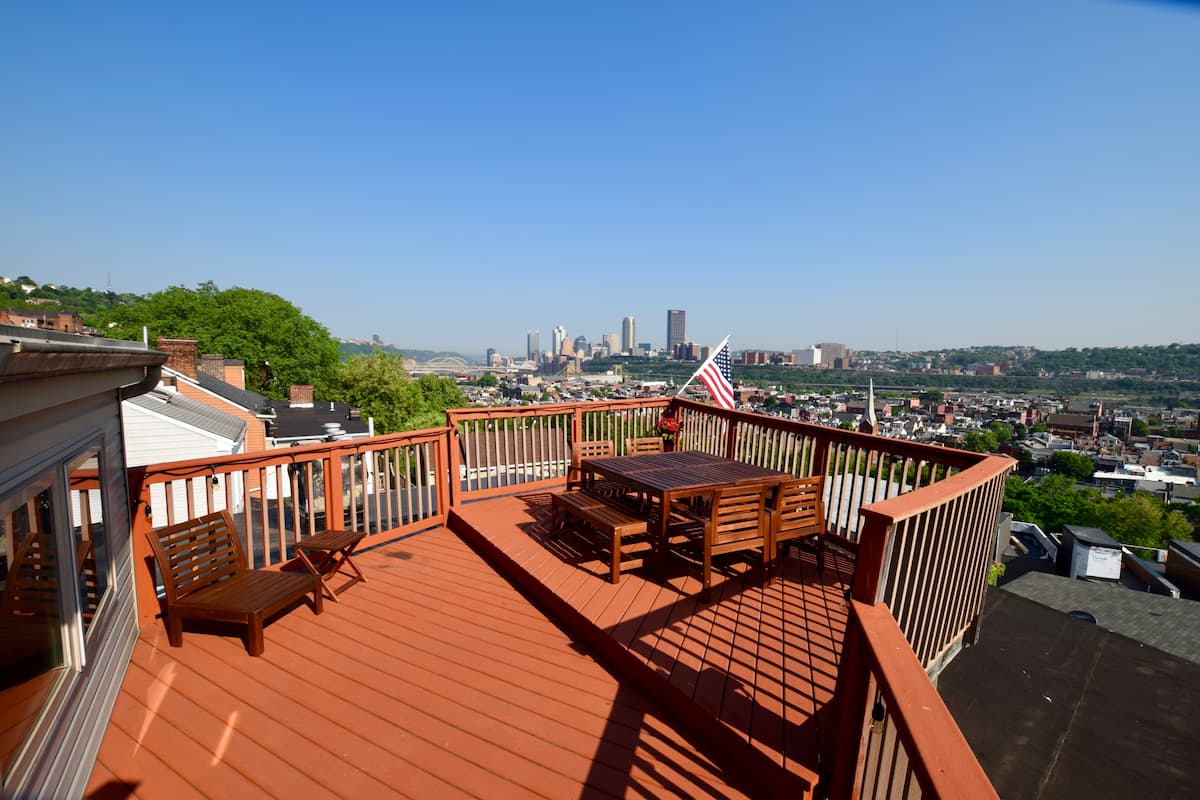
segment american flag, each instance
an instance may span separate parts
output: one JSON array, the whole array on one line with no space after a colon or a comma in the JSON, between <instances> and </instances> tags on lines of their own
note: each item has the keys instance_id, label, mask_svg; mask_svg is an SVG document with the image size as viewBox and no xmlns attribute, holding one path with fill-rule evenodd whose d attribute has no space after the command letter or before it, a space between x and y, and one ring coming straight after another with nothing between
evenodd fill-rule
<instances>
[{"instance_id":1,"label":"american flag","mask_svg":"<svg viewBox=\"0 0 1200 800\"><path fill-rule=\"evenodd\" d=\"M700 380L708 390L712 398L720 407L730 410L735 408L730 356L728 344L728 336L718 348L700 368L694 376Z\"/></svg>"}]
</instances>

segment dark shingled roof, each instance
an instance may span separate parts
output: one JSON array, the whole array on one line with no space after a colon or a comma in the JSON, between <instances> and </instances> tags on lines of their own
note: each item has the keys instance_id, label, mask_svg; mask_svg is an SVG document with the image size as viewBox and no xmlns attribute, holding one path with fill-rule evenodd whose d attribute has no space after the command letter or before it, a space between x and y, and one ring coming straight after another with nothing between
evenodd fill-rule
<instances>
[{"instance_id":1,"label":"dark shingled roof","mask_svg":"<svg viewBox=\"0 0 1200 800\"><path fill-rule=\"evenodd\" d=\"M317 402L311 407L291 407L288 401L272 400L268 403L275 413L275 418L268 427L268 435L277 439L290 439L322 437L328 433L324 427L325 423L338 423L346 435L365 436L368 432L367 420L355 416L351 418L349 405L343 403Z\"/></svg>"},{"instance_id":2,"label":"dark shingled roof","mask_svg":"<svg viewBox=\"0 0 1200 800\"><path fill-rule=\"evenodd\" d=\"M224 381L200 371L196 379L200 386L204 389L244 408L254 413L263 413L267 407L267 400L264 396L254 392L238 388Z\"/></svg>"},{"instance_id":3,"label":"dark shingled roof","mask_svg":"<svg viewBox=\"0 0 1200 800\"><path fill-rule=\"evenodd\" d=\"M1132 590L1120 584L1093 582L1039 573L1030 573L1003 585L1003 589L1062 612L1079 610L1091 613L1099 626L1200 665L1200 603Z\"/></svg>"},{"instance_id":4,"label":"dark shingled roof","mask_svg":"<svg viewBox=\"0 0 1200 800\"><path fill-rule=\"evenodd\" d=\"M1004 590L989 589L977 644L963 650L938 678L940 692L1001 798L1080 798L1194 798L1200 782L1200 760L1195 756L1200 737L1200 664L1168 654ZM1113 587L1096 587L1136 598L1138 593ZM1087 586L1084 582L1058 578L1065 583ZM1188 601L1154 598L1178 605ZM1048 577L1034 573L1020 580Z\"/></svg>"}]
</instances>

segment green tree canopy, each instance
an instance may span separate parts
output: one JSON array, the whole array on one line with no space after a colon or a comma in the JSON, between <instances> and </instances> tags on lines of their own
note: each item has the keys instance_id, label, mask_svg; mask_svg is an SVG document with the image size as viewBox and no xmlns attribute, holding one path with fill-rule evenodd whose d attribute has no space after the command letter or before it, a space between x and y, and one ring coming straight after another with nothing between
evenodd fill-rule
<instances>
[{"instance_id":1,"label":"green tree canopy","mask_svg":"<svg viewBox=\"0 0 1200 800\"><path fill-rule=\"evenodd\" d=\"M1051 468L1053 472L1071 477L1077 480L1090 480L1095 471L1095 465L1091 458L1083 454L1065 451L1058 451L1051 456Z\"/></svg>"},{"instance_id":2,"label":"green tree canopy","mask_svg":"<svg viewBox=\"0 0 1200 800\"><path fill-rule=\"evenodd\" d=\"M981 453L992 452L996 452L999 447L999 443L995 434L990 430L984 430L982 431L970 431L965 434L963 438L963 447L968 450Z\"/></svg>"},{"instance_id":3,"label":"green tree canopy","mask_svg":"<svg viewBox=\"0 0 1200 800\"><path fill-rule=\"evenodd\" d=\"M1150 431L1149 427L1146 421L1140 418L1136 417L1131 420L1131 436L1143 437L1148 436Z\"/></svg>"},{"instance_id":4,"label":"green tree canopy","mask_svg":"<svg viewBox=\"0 0 1200 800\"><path fill-rule=\"evenodd\" d=\"M1048 533L1058 533L1067 523L1101 528L1116 540L1125 544L1162 548L1171 539L1193 540L1196 529L1181 511L1167 508L1163 502L1150 494L1140 492L1129 495L1120 494L1106 499L1096 490L1076 488L1074 479L1066 475L1050 475L1030 483L1011 476L1006 483L1004 509L1011 512L1017 520L1035 523Z\"/></svg>"},{"instance_id":5,"label":"green tree canopy","mask_svg":"<svg viewBox=\"0 0 1200 800\"><path fill-rule=\"evenodd\" d=\"M176 286L147 296L136 303L115 308L103 315L105 334L111 337L136 340L142 337L142 326L147 326L152 344L158 337L195 338L201 353L219 353L245 362L247 387L272 397L284 398L291 384L313 384L318 397L325 396L336 380L339 358L337 342L325 328L282 297L260 290L237 288L220 290L211 282L204 282L194 290Z\"/></svg>"},{"instance_id":6,"label":"green tree canopy","mask_svg":"<svg viewBox=\"0 0 1200 800\"><path fill-rule=\"evenodd\" d=\"M354 354L342 365L334 391L336 398L359 408L362 414L373 417L378 434L441 426L445 424L444 409L467 406L466 399L452 380L427 374L414 381L405 370L403 356L376 349L370 355Z\"/></svg>"}]
</instances>

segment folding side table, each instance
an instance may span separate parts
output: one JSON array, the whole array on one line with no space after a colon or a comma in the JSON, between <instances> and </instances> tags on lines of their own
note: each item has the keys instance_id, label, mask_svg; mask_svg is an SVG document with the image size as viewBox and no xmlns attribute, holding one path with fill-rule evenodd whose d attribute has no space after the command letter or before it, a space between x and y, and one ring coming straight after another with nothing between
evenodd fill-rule
<instances>
[{"instance_id":1,"label":"folding side table","mask_svg":"<svg viewBox=\"0 0 1200 800\"><path fill-rule=\"evenodd\" d=\"M352 553L364 537L366 533L340 530L327 530L303 539L295 544L296 554L308 570L321 578L323 592L336 603L338 595L357 582L365 582L366 578L351 558ZM345 566L353 571L348 581L335 588L329 583Z\"/></svg>"}]
</instances>

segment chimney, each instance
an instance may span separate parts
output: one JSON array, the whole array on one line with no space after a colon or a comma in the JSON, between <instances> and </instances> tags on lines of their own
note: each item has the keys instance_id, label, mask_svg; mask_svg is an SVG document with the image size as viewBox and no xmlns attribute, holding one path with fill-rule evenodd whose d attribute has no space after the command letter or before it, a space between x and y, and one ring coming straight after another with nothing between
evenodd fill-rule
<instances>
[{"instance_id":1,"label":"chimney","mask_svg":"<svg viewBox=\"0 0 1200 800\"><path fill-rule=\"evenodd\" d=\"M224 356L221 354L205 354L201 356L199 366L199 372L206 374L215 379L225 381L224 368Z\"/></svg>"},{"instance_id":2,"label":"chimney","mask_svg":"<svg viewBox=\"0 0 1200 800\"><path fill-rule=\"evenodd\" d=\"M291 385L289 397L291 407L311 407L313 404L314 389L312 385Z\"/></svg>"},{"instance_id":3,"label":"chimney","mask_svg":"<svg viewBox=\"0 0 1200 800\"><path fill-rule=\"evenodd\" d=\"M197 378L198 345L196 339L158 337L156 344L157 349L168 354L168 359L165 366L193 379Z\"/></svg>"},{"instance_id":4,"label":"chimney","mask_svg":"<svg viewBox=\"0 0 1200 800\"><path fill-rule=\"evenodd\" d=\"M245 372L244 361L232 359L227 359L223 366L224 377L223 378L225 382L239 389L245 390Z\"/></svg>"}]
</instances>

